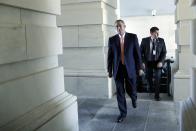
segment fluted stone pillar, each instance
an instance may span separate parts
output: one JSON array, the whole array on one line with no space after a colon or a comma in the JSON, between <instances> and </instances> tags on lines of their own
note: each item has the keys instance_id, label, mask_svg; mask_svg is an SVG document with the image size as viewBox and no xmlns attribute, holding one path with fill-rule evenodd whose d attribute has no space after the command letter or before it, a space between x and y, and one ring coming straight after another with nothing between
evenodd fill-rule
<instances>
[{"instance_id":1,"label":"fluted stone pillar","mask_svg":"<svg viewBox=\"0 0 196 131\"><path fill-rule=\"evenodd\" d=\"M191 65L191 61L190 56L191 58L190 47L190 39L191 21L194 16L193 10L190 8L188 0L176 0L176 25L177 23L176 38L177 36L176 43L178 44L179 58L179 68L177 72L174 77L174 100L183 100L187 98L190 94L190 77L191 71L190 69Z\"/></svg>"},{"instance_id":2,"label":"fluted stone pillar","mask_svg":"<svg viewBox=\"0 0 196 131\"><path fill-rule=\"evenodd\" d=\"M68 131L78 131L78 125L77 104L76 97L66 92L64 86L63 67L58 66L58 55L62 53L62 32L60 28L57 28L56 21L56 15L60 15L60 0L0 0L0 105L1 103L0 112L0 131Z\"/></svg>"},{"instance_id":3,"label":"fluted stone pillar","mask_svg":"<svg viewBox=\"0 0 196 131\"><path fill-rule=\"evenodd\" d=\"M117 7L117 0L61 0L62 15L57 18L58 26L62 27L63 37L63 55L60 59L63 66L64 66L65 86L68 91L80 97L89 97L104 98L112 97L114 91L112 86L113 84L112 80L107 77L106 64L108 39L108 37L115 33L114 23L117 16L115 10Z\"/></svg>"}]
</instances>

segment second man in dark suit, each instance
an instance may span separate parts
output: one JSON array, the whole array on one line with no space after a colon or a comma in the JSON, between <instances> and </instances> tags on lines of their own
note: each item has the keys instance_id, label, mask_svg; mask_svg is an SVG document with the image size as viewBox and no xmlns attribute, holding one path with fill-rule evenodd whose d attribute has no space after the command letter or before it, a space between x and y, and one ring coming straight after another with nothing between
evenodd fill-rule
<instances>
[{"instance_id":1,"label":"second man in dark suit","mask_svg":"<svg viewBox=\"0 0 196 131\"><path fill-rule=\"evenodd\" d=\"M143 38L140 46L142 58L144 68L145 67L147 78L149 85L151 93L152 92L154 91L155 93L155 97L154 95L155 100L159 101L160 99L159 92L160 94L160 85L161 73L161 69L163 65L166 55L166 48L165 43L163 38L159 38L159 29L156 27L152 27L150 30L150 32L151 36L149 37ZM154 84L154 88L153 86Z\"/></svg>"}]
</instances>

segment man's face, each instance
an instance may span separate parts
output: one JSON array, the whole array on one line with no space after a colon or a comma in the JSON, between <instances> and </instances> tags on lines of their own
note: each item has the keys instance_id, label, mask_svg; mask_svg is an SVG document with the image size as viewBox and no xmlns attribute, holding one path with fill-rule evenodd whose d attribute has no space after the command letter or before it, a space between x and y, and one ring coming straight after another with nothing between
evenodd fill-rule
<instances>
[{"instance_id":1,"label":"man's face","mask_svg":"<svg viewBox=\"0 0 196 131\"><path fill-rule=\"evenodd\" d=\"M151 32L152 39L153 38L155 39L158 38L159 34L159 30L154 31L156 32Z\"/></svg>"},{"instance_id":2,"label":"man's face","mask_svg":"<svg viewBox=\"0 0 196 131\"><path fill-rule=\"evenodd\" d=\"M124 23L120 22L119 21L116 25L117 32L121 35L123 35L125 32L125 27L126 27Z\"/></svg>"}]
</instances>

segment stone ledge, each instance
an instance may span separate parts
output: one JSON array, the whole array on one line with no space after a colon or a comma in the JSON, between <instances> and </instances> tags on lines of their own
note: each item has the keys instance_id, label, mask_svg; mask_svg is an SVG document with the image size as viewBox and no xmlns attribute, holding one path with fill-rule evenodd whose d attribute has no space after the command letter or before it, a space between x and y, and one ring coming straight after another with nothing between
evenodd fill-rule
<instances>
[{"instance_id":1,"label":"stone ledge","mask_svg":"<svg viewBox=\"0 0 196 131\"><path fill-rule=\"evenodd\" d=\"M65 92L64 93L51 100L44 104L39 106L31 111L8 123L0 128L1 131L33 131L39 128L49 121L57 115L64 111L67 108L77 101L77 99L76 97Z\"/></svg>"},{"instance_id":2,"label":"stone ledge","mask_svg":"<svg viewBox=\"0 0 196 131\"><path fill-rule=\"evenodd\" d=\"M192 101L191 98L188 98L188 99L182 102L181 105L181 125L180 123L181 127L181 131L196 131L196 125L194 123L196 120L196 110L195 106Z\"/></svg>"},{"instance_id":3,"label":"stone ledge","mask_svg":"<svg viewBox=\"0 0 196 131\"><path fill-rule=\"evenodd\" d=\"M64 69L64 76L67 77L107 77L107 75L106 71L102 70L68 70Z\"/></svg>"}]
</instances>

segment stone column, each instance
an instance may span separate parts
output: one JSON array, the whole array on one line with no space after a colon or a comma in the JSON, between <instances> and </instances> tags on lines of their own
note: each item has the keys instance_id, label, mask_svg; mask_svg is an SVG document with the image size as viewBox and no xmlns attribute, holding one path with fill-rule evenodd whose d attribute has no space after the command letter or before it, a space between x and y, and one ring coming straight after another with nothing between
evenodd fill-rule
<instances>
[{"instance_id":1,"label":"stone column","mask_svg":"<svg viewBox=\"0 0 196 131\"><path fill-rule=\"evenodd\" d=\"M111 97L113 93L112 84L111 79L108 79L106 69L107 48L109 35L110 36L115 33L114 27L113 26L116 19L116 14L115 10L117 6L117 0L61 0L62 15L57 19L58 23L58 27L62 27L63 37L63 56L60 57L62 65L64 66L65 86L68 91L80 97L87 97L106 98Z\"/></svg>"},{"instance_id":2,"label":"stone column","mask_svg":"<svg viewBox=\"0 0 196 131\"><path fill-rule=\"evenodd\" d=\"M66 92L64 86L63 67L58 66L58 55L62 53L62 30L56 26L56 15L60 15L60 0L0 0L0 101L1 105L0 110L0 131L60 131L64 130L69 131L78 131L78 125L77 104L76 97Z\"/></svg>"},{"instance_id":3,"label":"stone column","mask_svg":"<svg viewBox=\"0 0 196 131\"><path fill-rule=\"evenodd\" d=\"M181 131L196 131L196 123L195 125L196 117L196 61L195 63L196 57L196 37L195 39L196 31L196 0L189 0L190 4L194 7L189 7L192 11L193 9L193 20L191 22L191 31L190 35L191 41L190 40L191 46L191 58L190 56L191 64L191 75L190 94L189 98L188 98L181 103L181 114L180 118Z\"/></svg>"},{"instance_id":4,"label":"stone column","mask_svg":"<svg viewBox=\"0 0 196 131\"><path fill-rule=\"evenodd\" d=\"M195 38L196 32L196 0L190 0L191 2L192 7L194 11L194 19L192 20L191 31L191 41L192 61L193 59L192 64L192 79L191 83L192 81L191 85L192 83L191 88L191 97L195 106L196 106L196 60L195 62L196 58L196 36Z\"/></svg>"},{"instance_id":5,"label":"stone column","mask_svg":"<svg viewBox=\"0 0 196 131\"><path fill-rule=\"evenodd\" d=\"M191 61L190 56L191 58L190 47L190 40L191 20L192 20L194 15L192 10L189 5L189 1L185 0L176 0L176 25L177 23L176 38L177 36L176 43L178 44L179 60L177 60L179 63L179 68L177 72L174 77L174 100L183 100L187 98L190 94L190 75L191 71L190 69L191 65Z\"/></svg>"}]
</instances>

